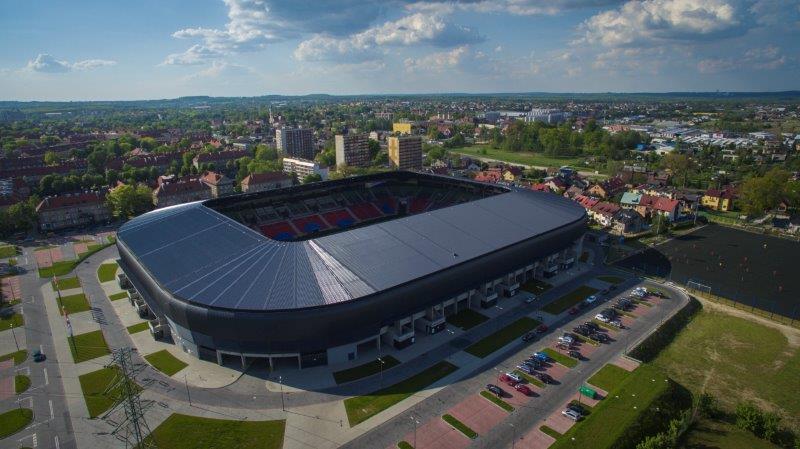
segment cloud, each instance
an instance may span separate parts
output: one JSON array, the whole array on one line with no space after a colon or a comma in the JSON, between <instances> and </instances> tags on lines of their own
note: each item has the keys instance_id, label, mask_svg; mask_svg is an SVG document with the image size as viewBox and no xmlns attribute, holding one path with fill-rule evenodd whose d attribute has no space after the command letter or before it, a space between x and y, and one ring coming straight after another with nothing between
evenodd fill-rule
<instances>
[{"instance_id":1,"label":"cloud","mask_svg":"<svg viewBox=\"0 0 800 449\"><path fill-rule=\"evenodd\" d=\"M348 37L340 38L318 35L300 43L294 53L295 58L301 61L318 61L361 62L379 58L382 53L381 47L400 46L425 45L447 48L482 42L485 38L471 28L451 23L440 16L421 13L416 13L401 18L395 21L389 21Z\"/></svg>"},{"instance_id":2,"label":"cloud","mask_svg":"<svg viewBox=\"0 0 800 449\"><path fill-rule=\"evenodd\" d=\"M698 61L697 68L700 73L709 74L745 69L752 70L775 70L784 67L787 63L787 57L782 54L780 48L773 46L768 46L761 48L752 48L744 52L744 54L736 58L709 58Z\"/></svg>"},{"instance_id":3,"label":"cloud","mask_svg":"<svg viewBox=\"0 0 800 449\"><path fill-rule=\"evenodd\" d=\"M78 61L71 63L57 59L49 54L38 54L36 58L27 63L23 70L44 73L64 73L76 70L81 71L90 70L101 67L106 67L116 65L116 61L99 59L93 59Z\"/></svg>"},{"instance_id":4,"label":"cloud","mask_svg":"<svg viewBox=\"0 0 800 449\"><path fill-rule=\"evenodd\" d=\"M199 44L195 44L184 52L169 54L161 64L162 65L199 65L207 63L211 59L221 56L220 52L209 49L209 48Z\"/></svg>"},{"instance_id":5,"label":"cloud","mask_svg":"<svg viewBox=\"0 0 800 449\"><path fill-rule=\"evenodd\" d=\"M461 46L451 50L432 53L419 58L407 58L404 62L405 69L409 72L429 71L434 72L441 72L458 67L463 63L465 59L472 56L471 52L468 46Z\"/></svg>"},{"instance_id":6,"label":"cloud","mask_svg":"<svg viewBox=\"0 0 800 449\"><path fill-rule=\"evenodd\" d=\"M595 8L620 4L623 0L551 0L547 1L539 0L492 0L458 1L454 2L445 0L440 1L409 2L406 9L428 12L451 12L457 8L463 10L475 12L508 14L525 16L534 15L554 15L565 11L588 8Z\"/></svg>"},{"instance_id":7,"label":"cloud","mask_svg":"<svg viewBox=\"0 0 800 449\"><path fill-rule=\"evenodd\" d=\"M673 42L682 42L717 39L744 34L746 27L741 6L732 1L720 0L707 0L700 2L693 0L645 0L627 2L618 9L609 10L592 16L581 25L583 37L577 42L583 44L597 44L608 47L627 46L650 46Z\"/></svg>"}]
</instances>

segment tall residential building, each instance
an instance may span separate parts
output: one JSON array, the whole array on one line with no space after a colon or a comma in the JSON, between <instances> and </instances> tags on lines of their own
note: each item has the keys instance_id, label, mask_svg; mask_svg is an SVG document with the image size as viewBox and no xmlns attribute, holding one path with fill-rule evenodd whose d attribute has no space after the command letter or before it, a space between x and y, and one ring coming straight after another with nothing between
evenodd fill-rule
<instances>
[{"instance_id":1,"label":"tall residential building","mask_svg":"<svg viewBox=\"0 0 800 449\"><path fill-rule=\"evenodd\" d=\"M405 170L419 170L422 166L422 136L417 136L400 135L402 136L392 136L387 139L388 145L388 150L389 158L398 169Z\"/></svg>"},{"instance_id":2,"label":"tall residential building","mask_svg":"<svg viewBox=\"0 0 800 449\"><path fill-rule=\"evenodd\" d=\"M335 135L336 165L357 166L365 167L369 165L370 161L368 138L367 134L363 133L354 133L345 135Z\"/></svg>"},{"instance_id":3,"label":"tall residential building","mask_svg":"<svg viewBox=\"0 0 800 449\"><path fill-rule=\"evenodd\" d=\"M315 155L313 137L311 129L295 128L278 128L275 135L276 145L279 152L284 155L293 157L297 157L307 159L313 159Z\"/></svg>"}]
</instances>

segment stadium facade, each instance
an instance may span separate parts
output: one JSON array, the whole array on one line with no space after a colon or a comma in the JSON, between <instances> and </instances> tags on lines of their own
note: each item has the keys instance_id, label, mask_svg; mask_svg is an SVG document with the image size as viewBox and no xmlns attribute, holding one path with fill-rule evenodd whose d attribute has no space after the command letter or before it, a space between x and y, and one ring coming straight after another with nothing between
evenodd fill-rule
<instances>
[{"instance_id":1,"label":"stadium facade","mask_svg":"<svg viewBox=\"0 0 800 449\"><path fill-rule=\"evenodd\" d=\"M159 209L136 218L119 228L117 243L121 266L139 301L138 307L151 317L151 331L167 330L183 351L221 363L226 357L267 359L292 358L301 366L341 363L356 358L360 350L388 344L400 349L414 343L416 336L442 331L446 326L445 317L464 309L493 307L502 298L514 296L526 280L547 278L577 263L587 219L582 207L556 195L439 176L399 171L228 197Z\"/></svg>"}]
</instances>

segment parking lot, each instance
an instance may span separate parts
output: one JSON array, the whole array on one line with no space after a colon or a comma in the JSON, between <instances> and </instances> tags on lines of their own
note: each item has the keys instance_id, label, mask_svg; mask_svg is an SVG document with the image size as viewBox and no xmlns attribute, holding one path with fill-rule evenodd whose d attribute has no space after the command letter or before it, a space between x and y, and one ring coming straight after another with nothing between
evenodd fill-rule
<instances>
[{"instance_id":1,"label":"parking lot","mask_svg":"<svg viewBox=\"0 0 800 449\"><path fill-rule=\"evenodd\" d=\"M578 395L577 388L598 368L587 369L599 351L607 358L610 350L622 351L621 341L628 343L626 334L640 317L654 313L665 299L639 289L634 295L632 289L607 291L547 320L552 323L564 318L569 321L560 328L550 329L543 326L523 337L529 341L526 349L498 364L480 377L486 380L482 395L479 387L441 415L449 415L459 421L456 426L447 423L440 416L421 423L416 431L417 447L434 448L469 447L483 447L491 441L507 440L510 433L517 447L544 449L554 442L555 438L542 432L539 427L546 426L561 434L570 429L581 416L567 411L570 403L576 400L591 407L601 401L607 392L592 386L598 395L594 398ZM525 428L512 425L509 416L538 412L542 417L535 425ZM614 356L615 361L626 369L635 369L636 363ZM558 407L552 408L553 402L542 396L562 396ZM410 431L402 440L413 445L414 433ZM486 397L489 391L499 402ZM475 440L468 437L469 432L474 432ZM631 301L619 301L628 297ZM466 432L457 428L466 427Z\"/></svg>"}]
</instances>

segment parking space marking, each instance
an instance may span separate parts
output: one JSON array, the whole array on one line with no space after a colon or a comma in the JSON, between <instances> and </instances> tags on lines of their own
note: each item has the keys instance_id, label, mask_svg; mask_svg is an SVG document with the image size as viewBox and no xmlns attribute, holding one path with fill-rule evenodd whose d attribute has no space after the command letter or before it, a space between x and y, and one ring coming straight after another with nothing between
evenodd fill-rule
<instances>
[{"instance_id":1,"label":"parking space marking","mask_svg":"<svg viewBox=\"0 0 800 449\"><path fill-rule=\"evenodd\" d=\"M50 415L50 419L53 420L54 418L54 413L52 400L48 400L49 404Z\"/></svg>"},{"instance_id":2,"label":"parking space marking","mask_svg":"<svg viewBox=\"0 0 800 449\"><path fill-rule=\"evenodd\" d=\"M49 385L49 381L47 368L43 368L44 377L45 381L44 384L45 386Z\"/></svg>"}]
</instances>

